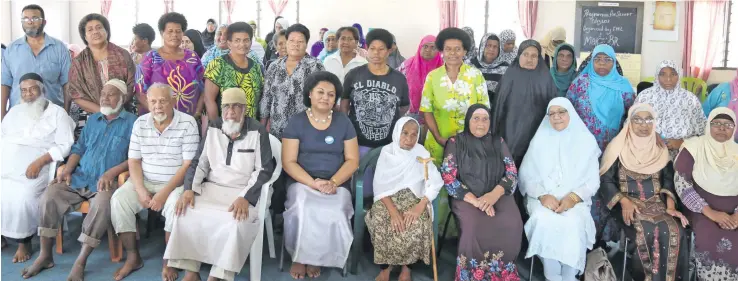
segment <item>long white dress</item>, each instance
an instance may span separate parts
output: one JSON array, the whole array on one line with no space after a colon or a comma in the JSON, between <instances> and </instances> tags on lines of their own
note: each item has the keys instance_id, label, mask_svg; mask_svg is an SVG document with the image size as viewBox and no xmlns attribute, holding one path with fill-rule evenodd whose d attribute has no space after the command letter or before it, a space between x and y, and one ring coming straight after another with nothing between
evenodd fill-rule
<instances>
[{"instance_id":1,"label":"long white dress","mask_svg":"<svg viewBox=\"0 0 738 281\"><path fill-rule=\"evenodd\" d=\"M520 190L526 199L526 207L530 217L524 228L530 244L525 258L535 255L545 259L555 260L581 272L585 269L586 249L591 249L595 241L596 228L590 213L592 199L599 187L598 158L601 152L594 138L577 114L570 102L564 98L555 98L549 103L549 107L557 105L567 110L570 120L567 128L557 132L551 125L547 114L535 135L525 156L519 172ZM543 206L537 198L549 194L562 201L571 192L579 196L583 201L563 213L559 214Z\"/></svg>"},{"instance_id":2,"label":"long white dress","mask_svg":"<svg viewBox=\"0 0 738 281\"><path fill-rule=\"evenodd\" d=\"M2 173L0 183L2 226L2 235L11 238L20 239L29 237L37 232L39 217L38 199L48 184L50 165L43 166L37 178L29 180L26 176L26 170L31 163L48 152L54 161L62 161L69 153L74 142L73 130L75 126L72 120L62 108L50 102L38 120L33 120L25 111L23 105L14 106L3 119L0 131L2 143Z\"/></svg>"}]
</instances>

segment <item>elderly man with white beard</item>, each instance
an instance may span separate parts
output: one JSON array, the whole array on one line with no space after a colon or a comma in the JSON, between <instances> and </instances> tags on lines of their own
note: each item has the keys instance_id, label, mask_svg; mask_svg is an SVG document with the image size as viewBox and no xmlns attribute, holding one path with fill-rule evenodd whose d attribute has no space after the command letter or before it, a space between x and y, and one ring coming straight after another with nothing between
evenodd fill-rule
<instances>
[{"instance_id":1,"label":"elderly man with white beard","mask_svg":"<svg viewBox=\"0 0 738 281\"><path fill-rule=\"evenodd\" d=\"M257 121L244 115L247 104L246 92L239 88L229 88L222 93L221 118L210 122L208 129L200 144L197 156L190 167L185 178L184 192L175 204L174 200L167 201L167 208L174 208L176 217L166 219L173 220L173 228L164 258L169 260L169 266L182 269L187 271L184 280L200 280L199 272L201 263L213 264L208 280L234 280L234 276L242 269L259 229L258 217L255 207L259 199L262 187L271 177L276 165L272 157L269 136L264 127Z\"/></svg>"},{"instance_id":2,"label":"elderly man with white beard","mask_svg":"<svg viewBox=\"0 0 738 281\"><path fill-rule=\"evenodd\" d=\"M52 250L58 226L65 214L75 209L84 201L89 201L90 205L89 211L82 224L82 230L78 240L82 243L82 249L68 277L68 281L83 281L85 265L88 257L111 226L110 209L110 199L117 186L117 176L128 170L127 158L130 135L137 116L121 109L127 94L126 83L118 79L111 79L104 84L100 96L100 112L91 115L71 151L70 156L63 170L45 192L40 201L40 219L38 231L41 247L40 253L33 265L23 271L23 278L29 278L54 265Z\"/></svg>"},{"instance_id":3,"label":"elderly man with white beard","mask_svg":"<svg viewBox=\"0 0 738 281\"><path fill-rule=\"evenodd\" d=\"M46 92L42 77L35 73L27 73L19 79L21 103L11 108L2 121L0 132L2 139L2 172L0 180L0 190L2 222L1 232L3 237L16 239L19 245L12 262L24 262L30 259L31 238L36 233L39 219L39 199L48 185L49 175L56 167L48 164L63 160L69 153L74 141L73 135L74 123L62 107L50 102L45 96Z\"/></svg>"},{"instance_id":4,"label":"elderly man with white beard","mask_svg":"<svg viewBox=\"0 0 738 281\"><path fill-rule=\"evenodd\" d=\"M182 192L182 186L186 172L196 154L200 138L197 124L192 116L174 109L175 100L173 91L167 84L155 83L150 86L146 96L150 112L138 118L133 126L128 151L128 162L130 174L128 181L116 190L111 199L111 215L112 223L121 240L127 256L125 264L114 273L114 280L121 280L133 272L143 267L143 261L139 253L136 238L136 214L146 208L156 211L161 211L166 218L172 218L173 208L165 207L165 202L176 199ZM177 271L169 267L165 260L162 271L162 281L177 280ZM167 219L165 223L165 241L167 241L172 227L172 220Z\"/></svg>"}]
</instances>

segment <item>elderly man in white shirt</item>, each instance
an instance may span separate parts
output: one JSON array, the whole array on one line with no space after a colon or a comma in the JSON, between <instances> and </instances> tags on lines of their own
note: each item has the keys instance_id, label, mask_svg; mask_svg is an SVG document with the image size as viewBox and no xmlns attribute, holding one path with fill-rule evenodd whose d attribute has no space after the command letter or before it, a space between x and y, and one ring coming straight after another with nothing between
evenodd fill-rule
<instances>
[{"instance_id":1,"label":"elderly man in white shirt","mask_svg":"<svg viewBox=\"0 0 738 281\"><path fill-rule=\"evenodd\" d=\"M337 33L339 44L339 51L325 58L324 63L325 69L338 77L343 84L345 76L350 70L368 63L367 59L359 54L357 50L357 42L359 39L359 33L357 29L353 27L342 27L338 29Z\"/></svg>"},{"instance_id":2,"label":"elderly man in white shirt","mask_svg":"<svg viewBox=\"0 0 738 281\"><path fill-rule=\"evenodd\" d=\"M22 102L11 109L2 121L0 132L2 136L2 173L0 182L2 225L2 236L16 240L20 243L12 262L24 262L30 259L31 238L37 231L39 219L39 199L49 182L49 173L53 173L56 167L49 164L61 161L69 154L74 141L73 132L75 125L64 109L48 100L41 76L35 73L27 73L20 78L19 83Z\"/></svg>"},{"instance_id":3,"label":"elderly man in white shirt","mask_svg":"<svg viewBox=\"0 0 738 281\"><path fill-rule=\"evenodd\" d=\"M240 272L249 254L249 250L260 229L256 207L263 186L271 178L275 168L275 162L272 157L269 136L264 127L257 121L244 115L247 103L245 92L239 88L230 88L222 93L222 111L221 118L210 122L208 129L201 142L198 154L189 169L185 179L184 192L176 203L176 217L166 219L173 220L173 227L164 257L169 261L169 266L187 270L184 280L200 280L199 272L201 263L213 264L208 280L234 280L236 274ZM166 204L173 204L172 199Z\"/></svg>"},{"instance_id":4,"label":"elderly man in white shirt","mask_svg":"<svg viewBox=\"0 0 738 281\"><path fill-rule=\"evenodd\" d=\"M182 186L186 172L197 151L199 140L198 125L193 117L174 109L175 102L171 88L167 84L155 83L148 89L147 96L148 107L151 112L138 118L134 124L130 139L128 158L130 177L126 183L116 190L111 199L111 219L115 230L119 235L127 254L126 263L114 273L114 280L121 280L134 271L143 267L143 261L139 253L136 238L136 213L146 208L156 211L161 211L166 218L172 217L173 209L164 207L167 200L175 200L182 191ZM168 267L165 260L162 272L162 281L177 280L177 270ZM171 220L165 220L165 241L168 240L172 225Z\"/></svg>"}]
</instances>

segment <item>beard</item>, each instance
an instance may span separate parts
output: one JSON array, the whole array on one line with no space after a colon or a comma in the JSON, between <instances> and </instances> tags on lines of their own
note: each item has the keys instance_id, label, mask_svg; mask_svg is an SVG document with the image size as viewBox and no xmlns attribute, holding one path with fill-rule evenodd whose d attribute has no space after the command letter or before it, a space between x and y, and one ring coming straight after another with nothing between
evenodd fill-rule
<instances>
[{"instance_id":1,"label":"beard","mask_svg":"<svg viewBox=\"0 0 738 281\"><path fill-rule=\"evenodd\" d=\"M242 123L241 121L237 122L232 120L225 120L222 125L222 131L227 135L231 135L237 133L241 130Z\"/></svg>"},{"instance_id":2,"label":"beard","mask_svg":"<svg viewBox=\"0 0 738 281\"><path fill-rule=\"evenodd\" d=\"M42 97L37 97L34 101L28 102L24 101L20 104L18 106L21 111L25 113L26 116L33 120L39 120L46 108L48 104L48 100Z\"/></svg>"},{"instance_id":3,"label":"beard","mask_svg":"<svg viewBox=\"0 0 738 281\"><path fill-rule=\"evenodd\" d=\"M43 24L38 28L23 28L24 32L27 36L34 37L43 34L45 24Z\"/></svg>"},{"instance_id":4,"label":"beard","mask_svg":"<svg viewBox=\"0 0 738 281\"><path fill-rule=\"evenodd\" d=\"M165 114L160 114L152 113L152 116L155 122L160 123L164 122L167 118L168 116Z\"/></svg>"},{"instance_id":5,"label":"beard","mask_svg":"<svg viewBox=\"0 0 738 281\"><path fill-rule=\"evenodd\" d=\"M119 100L119 101L115 108L114 108L107 106L100 105L100 112L104 115L106 116L116 114L120 112L122 108L123 102L123 98L122 96Z\"/></svg>"}]
</instances>

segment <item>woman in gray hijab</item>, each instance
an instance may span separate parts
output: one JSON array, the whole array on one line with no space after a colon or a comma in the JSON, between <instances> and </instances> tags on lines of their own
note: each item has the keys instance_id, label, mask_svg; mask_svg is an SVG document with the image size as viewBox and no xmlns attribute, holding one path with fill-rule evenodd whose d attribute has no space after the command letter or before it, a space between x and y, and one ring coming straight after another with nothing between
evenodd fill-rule
<instances>
[{"instance_id":1,"label":"woman in gray hijab","mask_svg":"<svg viewBox=\"0 0 738 281\"><path fill-rule=\"evenodd\" d=\"M393 69L397 69L405 60L405 59L401 54L398 47L397 46L397 42L395 37L393 34L393 43L391 51L387 61L387 64Z\"/></svg>"},{"instance_id":2,"label":"woman in gray hijab","mask_svg":"<svg viewBox=\"0 0 738 281\"><path fill-rule=\"evenodd\" d=\"M464 58L464 62L468 64L471 64L471 59L475 57L477 54L478 50L476 46L474 32L472 28L467 26L467 27L462 28L469 36L471 40L471 44L472 48L471 50L468 50L466 55Z\"/></svg>"}]
</instances>

